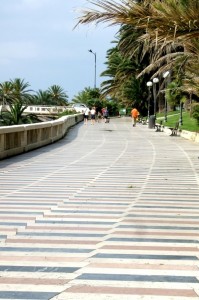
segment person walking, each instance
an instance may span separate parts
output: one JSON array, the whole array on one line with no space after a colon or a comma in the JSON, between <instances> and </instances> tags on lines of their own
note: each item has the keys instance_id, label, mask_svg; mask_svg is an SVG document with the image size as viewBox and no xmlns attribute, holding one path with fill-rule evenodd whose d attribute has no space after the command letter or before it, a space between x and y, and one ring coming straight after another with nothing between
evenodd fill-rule
<instances>
[{"instance_id":1,"label":"person walking","mask_svg":"<svg viewBox=\"0 0 199 300\"><path fill-rule=\"evenodd\" d=\"M90 110L91 116L91 125L94 125L95 123L96 114L96 110L95 107L92 107L91 112Z\"/></svg>"},{"instance_id":2,"label":"person walking","mask_svg":"<svg viewBox=\"0 0 199 300\"><path fill-rule=\"evenodd\" d=\"M90 109L88 108L86 108L84 112L84 124L87 125L90 112Z\"/></svg>"},{"instance_id":3,"label":"person walking","mask_svg":"<svg viewBox=\"0 0 199 300\"><path fill-rule=\"evenodd\" d=\"M132 120L133 126L134 128L136 126L138 115L139 117L139 113L137 109L135 108L134 107L131 111Z\"/></svg>"},{"instance_id":4,"label":"person walking","mask_svg":"<svg viewBox=\"0 0 199 300\"><path fill-rule=\"evenodd\" d=\"M103 110L103 118L105 119L105 123L109 123L109 113L107 108L106 106Z\"/></svg>"},{"instance_id":5,"label":"person walking","mask_svg":"<svg viewBox=\"0 0 199 300\"><path fill-rule=\"evenodd\" d=\"M100 110L99 110L97 114L97 119L98 123L100 123L102 118L102 114Z\"/></svg>"}]
</instances>

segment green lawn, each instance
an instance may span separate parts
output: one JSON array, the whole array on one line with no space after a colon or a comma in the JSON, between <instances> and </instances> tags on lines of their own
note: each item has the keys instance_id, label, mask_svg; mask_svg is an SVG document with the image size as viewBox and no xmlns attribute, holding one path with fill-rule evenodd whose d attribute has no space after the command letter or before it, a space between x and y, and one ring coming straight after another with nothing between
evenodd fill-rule
<instances>
[{"instance_id":1,"label":"green lawn","mask_svg":"<svg viewBox=\"0 0 199 300\"><path fill-rule=\"evenodd\" d=\"M177 121L178 123L180 116L180 112L178 111L171 111L173 112L169 112L167 118L167 122L164 121L164 113L157 113L157 123L161 120L163 120L163 125L170 127L174 127ZM191 118L188 112L183 112L182 117L183 115L183 124L184 125L180 126L180 129L196 132L199 132L199 127L195 119Z\"/></svg>"}]
</instances>

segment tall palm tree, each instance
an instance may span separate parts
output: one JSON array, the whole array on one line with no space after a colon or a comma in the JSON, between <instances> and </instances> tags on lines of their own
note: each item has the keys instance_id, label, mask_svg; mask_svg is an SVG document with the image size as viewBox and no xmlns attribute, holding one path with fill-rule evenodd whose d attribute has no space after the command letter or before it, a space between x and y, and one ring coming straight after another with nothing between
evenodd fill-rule
<instances>
[{"instance_id":1,"label":"tall palm tree","mask_svg":"<svg viewBox=\"0 0 199 300\"><path fill-rule=\"evenodd\" d=\"M44 91L40 89L35 93L37 94L34 94L32 98L32 103L30 104L39 105L48 105L46 106L52 105L52 103L49 93L46 91Z\"/></svg>"},{"instance_id":2,"label":"tall palm tree","mask_svg":"<svg viewBox=\"0 0 199 300\"><path fill-rule=\"evenodd\" d=\"M101 76L105 77L109 77L107 81L102 82L101 87L102 87L101 91L103 96L107 96L109 95L113 97L120 98L121 98L121 92L123 88L126 84L128 80L126 79L128 79L132 80L132 76L135 72L134 65L130 60L131 59L126 58L122 55L118 49L117 45L116 47L112 48L107 51L107 59L106 66L107 66L106 70L101 73Z\"/></svg>"},{"instance_id":3,"label":"tall palm tree","mask_svg":"<svg viewBox=\"0 0 199 300\"><path fill-rule=\"evenodd\" d=\"M101 85L101 91L103 96L105 96L109 95L113 97L116 97L117 92L120 85L120 83L118 83L116 76L118 68L118 67L121 63L122 58L117 48L118 47L116 47L109 49L107 52L107 62L105 63L106 67L106 70L101 73L101 76L106 77L108 77L108 80L103 81Z\"/></svg>"},{"instance_id":4,"label":"tall palm tree","mask_svg":"<svg viewBox=\"0 0 199 300\"><path fill-rule=\"evenodd\" d=\"M5 82L0 85L0 96L3 102L10 106L9 107L1 111L1 124L6 125L13 125L25 123L29 123L35 121L39 121L36 116L30 115L24 115L24 110L26 109L30 102L32 97L31 92L32 90L29 89L29 83L22 80L18 78L16 78L16 79Z\"/></svg>"},{"instance_id":5,"label":"tall palm tree","mask_svg":"<svg viewBox=\"0 0 199 300\"><path fill-rule=\"evenodd\" d=\"M82 91L78 93L78 94L73 97L72 102L75 103L81 103L87 105L89 105L89 100L93 100L101 98L100 97L100 92L98 88L95 88L87 87Z\"/></svg>"},{"instance_id":6,"label":"tall palm tree","mask_svg":"<svg viewBox=\"0 0 199 300\"><path fill-rule=\"evenodd\" d=\"M33 90L29 89L30 85L29 83L24 81L24 79L17 78L15 79L10 81L12 86L12 98L13 102L18 101L22 103L24 105L28 105L31 97L31 93L32 91Z\"/></svg>"},{"instance_id":7,"label":"tall palm tree","mask_svg":"<svg viewBox=\"0 0 199 300\"><path fill-rule=\"evenodd\" d=\"M166 70L177 66L186 72L185 66L189 65L189 69L194 73L194 68L199 69L199 64L198 60L199 52L198 38L199 34L199 0L194 0L190 1L186 0L145 0L137 2L128 0L113 1L101 0L87 0L87 2L97 7L93 9L82 10L82 14L77 25L82 24L87 24L94 21L97 24L101 22L108 22L112 25L118 24L121 25L128 25L140 32L140 36L137 38L137 42L142 43L144 52L150 51L152 54L150 64L139 74L140 76L148 72L155 71L154 77ZM135 47L128 39L129 47L135 49Z\"/></svg>"},{"instance_id":8,"label":"tall palm tree","mask_svg":"<svg viewBox=\"0 0 199 300\"><path fill-rule=\"evenodd\" d=\"M52 86L48 88L47 93L48 93L50 98L51 98L51 100L54 105L59 105L64 106L68 105L68 95L66 93L60 86L56 85L52 85Z\"/></svg>"},{"instance_id":9,"label":"tall palm tree","mask_svg":"<svg viewBox=\"0 0 199 300\"><path fill-rule=\"evenodd\" d=\"M6 81L2 83L0 83L0 101L2 105L10 104L12 101L13 87L11 82L10 81Z\"/></svg>"},{"instance_id":10,"label":"tall palm tree","mask_svg":"<svg viewBox=\"0 0 199 300\"><path fill-rule=\"evenodd\" d=\"M199 4L198 0L194 0L190 1L186 0L145 0L140 2L131 0L120 0L120 3L113 0L87 0L87 2L99 8L100 9L82 9L82 14L76 26L80 24L87 24L92 22L99 23L109 22L112 26L116 24L123 25L132 25L139 29L144 29L156 41L160 42L161 40L164 42L166 37L167 41L174 41L174 39L178 38L183 41L184 39L197 38L199 35Z\"/></svg>"}]
</instances>

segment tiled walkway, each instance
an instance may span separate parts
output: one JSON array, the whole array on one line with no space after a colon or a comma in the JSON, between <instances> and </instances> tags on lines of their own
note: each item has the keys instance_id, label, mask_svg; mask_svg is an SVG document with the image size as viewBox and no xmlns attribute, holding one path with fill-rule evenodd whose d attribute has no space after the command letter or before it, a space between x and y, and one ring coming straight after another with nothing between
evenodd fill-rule
<instances>
[{"instance_id":1,"label":"tiled walkway","mask_svg":"<svg viewBox=\"0 0 199 300\"><path fill-rule=\"evenodd\" d=\"M129 118L114 119L108 124L83 125L82 123L71 129L64 139L52 145L15 157L0 162L0 299L35 300L149 300L153 299L194 300L199 298L199 145L178 137L172 137L139 124L134 129Z\"/></svg>"}]
</instances>

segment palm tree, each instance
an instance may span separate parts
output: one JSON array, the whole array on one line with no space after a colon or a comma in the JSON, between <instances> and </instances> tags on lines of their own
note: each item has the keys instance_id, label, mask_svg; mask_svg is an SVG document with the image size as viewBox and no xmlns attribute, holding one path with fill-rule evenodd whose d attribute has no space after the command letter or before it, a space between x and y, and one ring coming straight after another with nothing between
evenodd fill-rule
<instances>
[{"instance_id":1,"label":"palm tree","mask_svg":"<svg viewBox=\"0 0 199 300\"><path fill-rule=\"evenodd\" d=\"M10 81L6 81L2 83L0 83L0 101L2 105L10 104L12 101L13 87L11 82Z\"/></svg>"},{"instance_id":2,"label":"palm tree","mask_svg":"<svg viewBox=\"0 0 199 300\"><path fill-rule=\"evenodd\" d=\"M110 49L107 52L107 60L106 64L107 66L106 70L101 73L101 76L106 77L108 77L108 80L102 82L101 87L102 96L107 97L105 96L110 96L117 99L120 99L120 103L125 101L124 90L126 85L127 86L128 85L128 81L132 79L133 69L133 67L130 60L123 57L118 49L118 47L115 47ZM131 100L132 103L132 99L128 99ZM125 76L125 81L124 79Z\"/></svg>"},{"instance_id":3,"label":"palm tree","mask_svg":"<svg viewBox=\"0 0 199 300\"><path fill-rule=\"evenodd\" d=\"M78 92L78 94L73 97L72 102L73 104L80 103L87 105L87 103L89 99L88 94L86 90L85 88L85 90Z\"/></svg>"},{"instance_id":4,"label":"palm tree","mask_svg":"<svg viewBox=\"0 0 199 300\"><path fill-rule=\"evenodd\" d=\"M9 107L1 111L1 124L6 125L13 125L25 123L29 123L37 119L35 116L29 115L24 116L24 111L27 107L30 102L31 97L32 97L30 93L32 91L29 89L29 83L22 80L18 78L16 78L16 79L5 82L0 85L0 95L3 103L5 103L10 106Z\"/></svg>"},{"instance_id":5,"label":"palm tree","mask_svg":"<svg viewBox=\"0 0 199 300\"><path fill-rule=\"evenodd\" d=\"M92 9L82 10L82 14L76 26L80 24L87 24L93 22L98 23L103 22L110 22L112 26L116 24L123 25L129 25L134 26L138 29L142 29L152 37L156 42L165 41L174 41L174 39L179 39L182 41L199 37L199 4L198 0L189 1L189 0L146 0L138 2L131 0L120 0L121 4L115 1L99 0L86 1L99 8L99 10Z\"/></svg>"},{"instance_id":6,"label":"palm tree","mask_svg":"<svg viewBox=\"0 0 199 300\"><path fill-rule=\"evenodd\" d=\"M44 91L40 89L35 93L37 94L33 95L32 104L37 105L44 105L48 106L52 105L52 101L50 95L47 91Z\"/></svg>"},{"instance_id":7,"label":"palm tree","mask_svg":"<svg viewBox=\"0 0 199 300\"><path fill-rule=\"evenodd\" d=\"M139 3L134 1L122 0L120 2L103 0L87 1L99 9L91 9L83 10L80 18L77 24L87 24L94 21L97 24L101 22L108 22L112 25L118 24L131 26L135 30L139 31L140 34L137 39L137 43L142 44L143 48L143 53L150 53L150 64L142 70L137 76L141 76L147 73L153 72L155 76L175 66L179 69L183 68L185 73L187 71L194 73L194 69L199 69L199 63L198 59L199 53L199 45L198 41L199 31L199 4L198 0L194 0L190 1L186 0L145 0ZM136 47L134 41L132 44L127 34L128 39L122 41L121 46L129 43L127 50L135 51Z\"/></svg>"},{"instance_id":8,"label":"palm tree","mask_svg":"<svg viewBox=\"0 0 199 300\"><path fill-rule=\"evenodd\" d=\"M56 85L52 85L52 86L48 88L47 93L48 93L51 100L53 104L53 105L64 106L68 105L68 95L66 93L60 86Z\"/></svg>"},{"instance_id":9,"label":"palm tree","mask_svg":"<svg viewBox=\"0 0 199 300\"><path fill-rule=\"evenodd\" d=\"M1 112L0 124L2 125L6 125L6 126L23 124L37 122L41 122L37 116L33 114L24 114L24 111L26 108L21 101L16 100L16 101L9 106L9 110L5 110Z\"/></svg>"},{"instance_id":10,"label":"palm tree","mask_svg":"<svg viewBox=\"0 0 199 300\"><path fill-rule=\"evenodd\" d=\"M81 103L89 106L93 106L95 104L93 103L95 100L99 100L101 94L100 93L99 89L97 88L86 87L83 91L79 92L78 94L73 97L72 102L73 103Z\"/></svg>"},{"instance_id":11,"label":"palm tree","mask_svg":"<svg viewBox=\"0 0 199 300\"><path fill-rule=\"evenodd\" d=\"M10 81L12 86L12 99L14 103L16 100L20 102L27 107L30 101L31 95L32 90L27 88L31 87L30 86L29 83L24 81L24 78L23 80L18 78L15 79Z\"/></svg>"}]
</instances>

